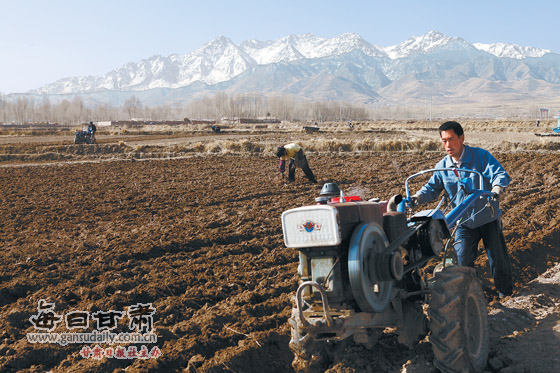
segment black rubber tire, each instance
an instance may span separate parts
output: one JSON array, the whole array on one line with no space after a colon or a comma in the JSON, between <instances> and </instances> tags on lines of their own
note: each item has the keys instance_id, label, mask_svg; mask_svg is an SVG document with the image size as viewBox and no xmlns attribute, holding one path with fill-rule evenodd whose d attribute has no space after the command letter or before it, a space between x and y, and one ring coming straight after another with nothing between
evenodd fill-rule
<instances>
[{"instance_id":1,"label":"black rubber tire","mask_svg":"<svg viewBox=\"0 0 560 373\"><path fill-rule=\"evenodd\" d=\"M431 332L430 339L434 355L434 366L443 372L479 372L485 370L489 351L489 337L487 308L487 303L482 290L481 283L472 267L450 266L435 275L435 283L432 289L428 314L430 319L429 325Z\"/></svg>"}]
</instances>

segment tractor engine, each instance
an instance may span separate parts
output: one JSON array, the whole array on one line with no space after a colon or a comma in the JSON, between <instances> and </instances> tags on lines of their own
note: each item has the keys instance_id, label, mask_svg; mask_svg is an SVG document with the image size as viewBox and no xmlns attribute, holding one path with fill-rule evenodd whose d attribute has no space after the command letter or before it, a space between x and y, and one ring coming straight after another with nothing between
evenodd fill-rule
<instances>
[{"instance_id":1,"label":"tractor engine","mask_svg":"<svg viewBox=\"0 0 560 373\"><path fill-rule=\"evenodd\" d=\"M420 291L418 281L411 272L419 262L425 265L425 260L441 252L444 233L437 221L430 217L420 218L420 223L412 223L413 227L409 227L405 213L391 211L403 198L399 195L388 201L364 201L355 196L343 197L334 197L339 190L336 184L325 184L316 205L306 206L285 211L282 215L283 232L286 247L297 249L299 253L298 274L303 282L310 281L321 286L308 286L302 289L302 299L307 302L320 301L322 297L326 297L331 305L342 304L352 305L363 312L383 312L389 303L395 281L405 287L406 291Z\"/></svg>"}]
</instances>

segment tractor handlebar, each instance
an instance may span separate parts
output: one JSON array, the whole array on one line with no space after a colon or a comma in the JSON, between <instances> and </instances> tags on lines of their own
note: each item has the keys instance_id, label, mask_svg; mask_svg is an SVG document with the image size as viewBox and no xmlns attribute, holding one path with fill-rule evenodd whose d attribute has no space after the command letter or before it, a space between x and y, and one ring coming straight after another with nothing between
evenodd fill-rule
<instances>
[{"instance_id":1,"label":"tractor handlebar","mask_svg":"<svg viewBox=\"0 0 560 373\"><path fill-rule=\"evenodd\" d=\"M453 226L473 204L476 199L485 197L489 198L493 196L493 193L488 191L470 188L459 176L459 171L464 172L477 174L479 178L479 185L483 186L483 177L481 173L475 170L456 168L435 168L421 171L408 177L405 182L406 196L399 206L400 211L404 212L405 205L410 205L411 201L411 197L409 187L409 180L413 178L430 172L443 171L453 171L457 177L460 188L464 190L466 195L470 195L462 203L454 208L451 212L446 215L445 219L448 226Z\"/></svg>"},{"instance_id":2,"label":"tractor handlebar","mask_svg":"<svg viewBox=\"0 0 560 373\"><path fill-rule=\"evenodd\" d=\"M411 198L409 187L409 180L413 178L430 172L443 171L453 171L457 177L459 184L461 188L467 188L463 182L460 178L458 173L459 171L464 172L477 174L479 177L479 185L483 185L483 177L481 173L475 170L456 168L432 168L434 169L429 169L421 171L408 177L405 182L406 198L404 199L407 204L411 202L410 196Z\"/></svg>"}]
</instances>

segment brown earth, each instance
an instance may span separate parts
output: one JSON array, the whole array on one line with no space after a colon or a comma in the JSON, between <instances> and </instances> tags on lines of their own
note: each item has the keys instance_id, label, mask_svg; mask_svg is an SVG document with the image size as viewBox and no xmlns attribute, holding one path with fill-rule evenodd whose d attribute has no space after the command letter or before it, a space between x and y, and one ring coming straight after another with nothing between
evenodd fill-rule
<instances>
[{"instance_id":1,"label":"brown earth","mask_svg":"<svg viewBox=\"0 0 560 373\"><path fill-rule=\"evenodd\" d=\"M297 287L297 252L284 248L280 219L283 210L312 203L324 182L335 181L349 194L385 199L403 191L405 177L433 165L443 156L440 152L416 153L390 152L370 154L309 154L310 163L318 178L319 185L308 184L299 169L296 183L287 185L275 172L277 164L273 156L221 155L190 156L180 159L128 160L12 166L6 163L0 169L0 371L177 371L290 372L293 355L288 348L291 299ZM560 286L558 212L560 204L560 158L556 152L493 153L511 174L513 182L502 202L504 231L511 255L516 289L513 296L498 302L488 271L484 252L477 262L489 304L491 343L487 372L560 372ZM25 336L37 331L30 321L42 299L54 302L56 314L65 315L72 311L126 311L130 306L151 303L156 310L152 317L161 357L147 359L83 358L79 352L88 344L31 344ZM426 339L410 350L398 343L396 335L388 329L373 348L352 344L333 363L327 372L433 372L433 353ZM62 321L52 333L73 332ZM123 318L114 331L130 332Z\"/></svg>"}]
</instances>

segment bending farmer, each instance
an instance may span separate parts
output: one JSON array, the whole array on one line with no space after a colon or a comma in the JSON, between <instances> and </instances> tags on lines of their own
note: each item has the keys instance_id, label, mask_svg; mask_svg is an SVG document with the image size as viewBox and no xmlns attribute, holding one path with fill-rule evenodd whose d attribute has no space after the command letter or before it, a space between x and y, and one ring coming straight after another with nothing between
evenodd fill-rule
<instances>
[{"instance_id":1,"label":"bending farmer","mask_svg":"<svg viewBox=\"0 0 560 373\"><path fill-rule=\"evenodd\" d=\"M276 154L280 159L279 171L283 174L285 171L285 161L289 159L289 171L288 178L289 182L295 181L295 171L296 167L300 167L304 172L308 179L313 183L318 183L312 171L309 166L307 159L302 148L298 144L293 143L283 146L278 147Z\"/></svg>"},{"instance_id":2,"label":"bending farmer","mask_svg":"<svg viewBox=\"0 0 560 373\"><path fill-rule=\"evenodd\" d=\"M471 178L474 188L494 192L490 208L485 205L489 202L485 199L480 199L475 202L473 207L462 220L458 222L454 245L459 265L474 267L475 260L478 253L478 245L481 239L488 256L489 264L495 285L499 292L500 297L512 295L512 270L510 260L502 230L501 213L499 206L499 198L510 183L510 176L496 159L486 150L465 145L463 129L459 123L454 121L447 121L438 128L443 147L447 154L434 168L459 168L475 170L481 173L483 177L483 185L479 185L479 177L473 173L459 173L461 178L467 177ZM420 204L430 202L438 198L439 194L445 189L451 202L453 208L462 202L466 197L463 191L458 188L457 178L452 171L439 171L434 173L428 182L416 194L411 197L413 204Z\"/></svg>"}]
</instances>

